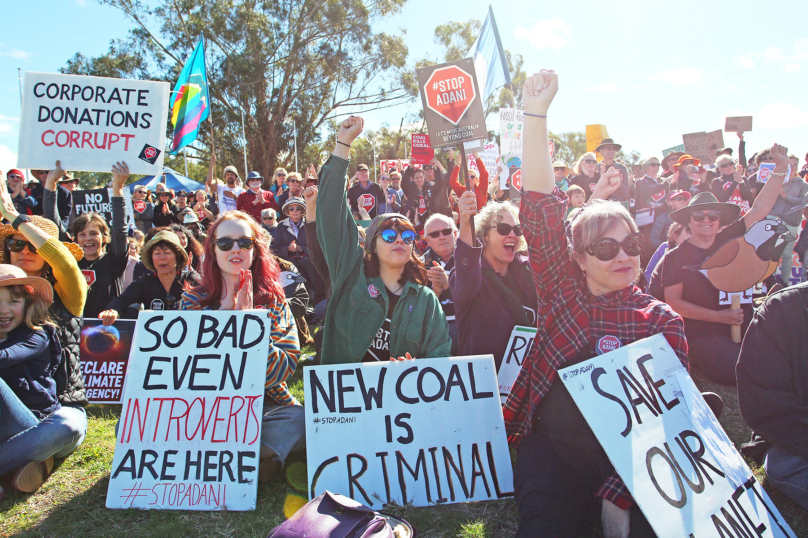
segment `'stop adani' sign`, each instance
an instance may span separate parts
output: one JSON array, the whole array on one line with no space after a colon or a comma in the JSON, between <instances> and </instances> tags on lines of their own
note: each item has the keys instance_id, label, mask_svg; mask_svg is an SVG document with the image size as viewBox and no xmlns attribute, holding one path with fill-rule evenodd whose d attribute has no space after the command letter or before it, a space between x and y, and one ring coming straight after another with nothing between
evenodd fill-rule
<instances>
[{"instance_id":1,"label":"'stop adani' sign","mask_svg":"<svg viewBox=\"0 0 808 538\"><path fill-rule=\"evenodd\" d=\"M487 132L481 99L479 95L473 61L470 58L417 70L417 74L431 143L433 147L442 147L487 137Z\"/></svg>"}]
</instances>

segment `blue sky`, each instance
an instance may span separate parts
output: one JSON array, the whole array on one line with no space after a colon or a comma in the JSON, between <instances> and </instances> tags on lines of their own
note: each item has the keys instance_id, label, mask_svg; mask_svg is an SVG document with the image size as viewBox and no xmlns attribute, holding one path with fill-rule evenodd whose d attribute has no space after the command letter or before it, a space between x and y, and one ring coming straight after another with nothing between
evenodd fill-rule
<instances>
[{"instance_id":1,"label":"blue sky","mask_svg":"<svg viewBox=\"0 0 808 538\"><path fill-rule=\"evenodd\" d=\"M511 0L493 5L504 48L523 55L528 73L549 67L559 72L560 88L548 120L552 131L584 130L586 124L605 123L611 136L628 150L638 150L643 156L660 155L662 149L682 143L681 134L723 128L724 116L754 115L754 130L746 135L748 153L777 141L802 157L808 150L808 34L805 30L808 8L806 0L772 1L765 5L748 0L658 2L653 0L543 2ZM15 165L20 108L17 70L54 72L78 51L90 57L105 52L111 39L124 35L131 26L118 11L89 0L40 0L7 4L3 10L7 22L0 44L0 171ZM409 0L401 14L379 24L387 32L405 32L412 60L426 56L438 60L433 35L436 24L485 17L489 1L468 0L462 3ZM383 123L397 126L402 116L419 108L420 102L366 114L367 126L375 129ZM725 133L725 145L738 147L734 133Z\"/></svg>"}]
</instances>

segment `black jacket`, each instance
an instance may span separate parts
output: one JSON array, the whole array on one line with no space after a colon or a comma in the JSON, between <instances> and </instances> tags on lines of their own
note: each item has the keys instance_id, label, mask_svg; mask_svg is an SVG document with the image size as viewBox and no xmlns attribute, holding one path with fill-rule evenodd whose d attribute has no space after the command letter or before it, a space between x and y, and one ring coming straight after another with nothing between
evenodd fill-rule
<instances>
[{"instance_id":1,"label":"black jacket","mask_svg":"<svg viewBox=\"0 0 808 538\"><path fill-rule=\"evenodd\" d=\"M85 407L88 403L80 365L80 343L83 320L82 316L74 316L63 304L58 294L54 293L54 301L49 310L57 325L57 334L62 347L62 360L54 376L56 383L57 397L61 405L67 405Z\"/></svg>"},{"instance_id":2,"label":"black jacket","mask_svg":"<svg viewBox=\"0 0 808 538\"><path fill-rule=\"evenodd\" d=\"M719 202L728 202L737 187L739 189L742 199L749 201L751 206L753 199L753 194L746 181L744 180L736 184L732 175L728 176L722 176L714 178L711 183L711 190Z\"/></svg>"},{"instance_id":3,"label":"black jacket","mask_svg":"<svg viewBox=\"0 0 808 538\"><path fill-rule=\"evenodd\" d=\"M636 181L635 212L650 207L659 208L663 208L659 214L666 211L667 206L664 198L668 191L669 186L667 182L663 179L656 180L646 175Z\"/></svg>"},{"instance_id":4,"label":"black jacket","mask_svg":"<svg viewBox=\"0 0 808 538\"><path fill-rule=\"evenodd\" d=\"M452 212L448 197L449 181L449 173L444 175L438 169L434 169L434 181L431 187L427 180L420 192L412 180L415 170L412 166L404 169L401 184L406 199L402 205L402 213L407 216L418 209L419 195L423 194L425 200L427 213L419 218L419 227L420 229L431 214L440 213L452 218Z\"/></svg>"},{"instance_id":5,"label":"black jacket","mask_svg":"<svg viewBox=\"0 0 808 538\"><path fill-rule=\"evenodd\" d=\"M199 285L201 279L198 273L192 270L180 272L174 280L168 293L157 276L152 271L131 283L122 294L111 301L106 309L116 310L120 315L129 306L133 304L139 304L148 310L178 310L179 301L187 285L193 287Z\"/></svg>"},{"instance_id":6,"label":"black jacket","mask_svg":"<svg viewBox=\"0 0 808 538\"><path fill-rule=\"evenodd\" d=\"M756 313L745 335L736 371L738 384L739 405L744 421L758 434L774 445L808 458L808 282L787 288L773 294Z\"/></svg>"},{"instance_id":7,"label":"black jacket","mask_svg":"<svg viewBox=\"0 0 808 538\"><path fill-rule=\"evenodd\" d=\"M164 202L158 202L154 207L152 221L153 227L162 227L169 226L172 224L181 224L177 216L179 209L175 204L169 202L168 208L168 213L163 214L163 210Z\"/></svg>"}]
</instances>

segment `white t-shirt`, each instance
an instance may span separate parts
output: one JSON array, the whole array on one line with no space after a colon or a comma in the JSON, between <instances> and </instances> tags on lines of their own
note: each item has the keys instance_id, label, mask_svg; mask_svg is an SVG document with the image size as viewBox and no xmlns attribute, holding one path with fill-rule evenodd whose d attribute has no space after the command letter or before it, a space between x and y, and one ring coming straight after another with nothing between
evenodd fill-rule
<instances>
[{"instance_id":1,"label":"white t-shirt","mask_svg":"<svg viewBox=\"0 0 808 538\"><path fill-rule=\"evenodd\" d=\"M231 188L225 185L218 185L217 196L217 201L220 214L230 211L235 211L237 208L236 198L246 190L242 188ZM225 190L234 193L233 199L224 195Z\"/></svg>"}]
</instances>

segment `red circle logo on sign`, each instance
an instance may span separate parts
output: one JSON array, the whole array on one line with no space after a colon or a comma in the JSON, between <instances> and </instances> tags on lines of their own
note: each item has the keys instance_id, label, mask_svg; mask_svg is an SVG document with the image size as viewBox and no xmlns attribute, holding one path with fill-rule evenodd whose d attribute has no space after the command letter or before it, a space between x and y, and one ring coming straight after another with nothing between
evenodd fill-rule
<instances>
[{"instance_id":1,"label":"red circle logo on sign","mask_svg":"<svg viewBox=\"0 0 808 538\"><path fill-rule=\"evenodd\" d=\"M141 213L145 210L146 206L146 205L145 201L141 200L135 200L133 203L133 207L135 211Z\"/></svg>"},{"instance_id":2,"label":"red circle logo on sign","mask_svg":"<svg viewBox=\"0 0 808 538\"><path fill-rule=\"evenodd\" d=\"M375 195L369 194L363 194L358 197L358 202L368 213L374 208L376 201Z\"/></svg>"},{"instance_id":3,"label":"red circle logo on sign","mask_svg":"<svg viewBox=\"0 0 808 538\"><path fill-rule=\"evenodd\" d=\"M613 351L617 349L622 345L620 340L614 336L608 335L603 337L598 340L596 348L598 355L607 353Z\"/></svg>"},{"instance_id":4,"label":"red circle logo on sign","mask_svg":"<svg viewBox=\"0 0 808 538\"><path fill-rule=\"evenodd\" d=\"M476 89L471 75L457 66L450 66L442 68L435 69L424 85L424 92L427 107L453 124L457 125L476 98Z\"/></svg>"},{"instance_id":5,"label":"red circle logo on sign","mask_svg":"<svg viewBox=\"0 0 808 538\"><path fill-rule=\"evenodd\" d=\"M771 173L770 169L764 167L760 169L758 173L758 177L759 181L764 182L768 179Z\"/></svg>"},{"instance_id":6,"label":"red circle logo on sign","mask_svg":"<svg viewBox=\"0 0 808 538\"><path fill-rule=\"evenodd\" d=\"M156 156L156 149L152 148L153 147L149 147L144 150L144 155L148 158L150 159Z\"/></svg>"},{"instance_id":7,"label":"red circle logo on sign","mask_svg":"<svg viewBox=\"0 0 808 538\"><path fill-rule=\"evenodd\" d=\"M511 183L514 188L518 190L522 190L521 169L518 169L520 170L515 171L511 179Z\"/></svg>"}]
</instances>

